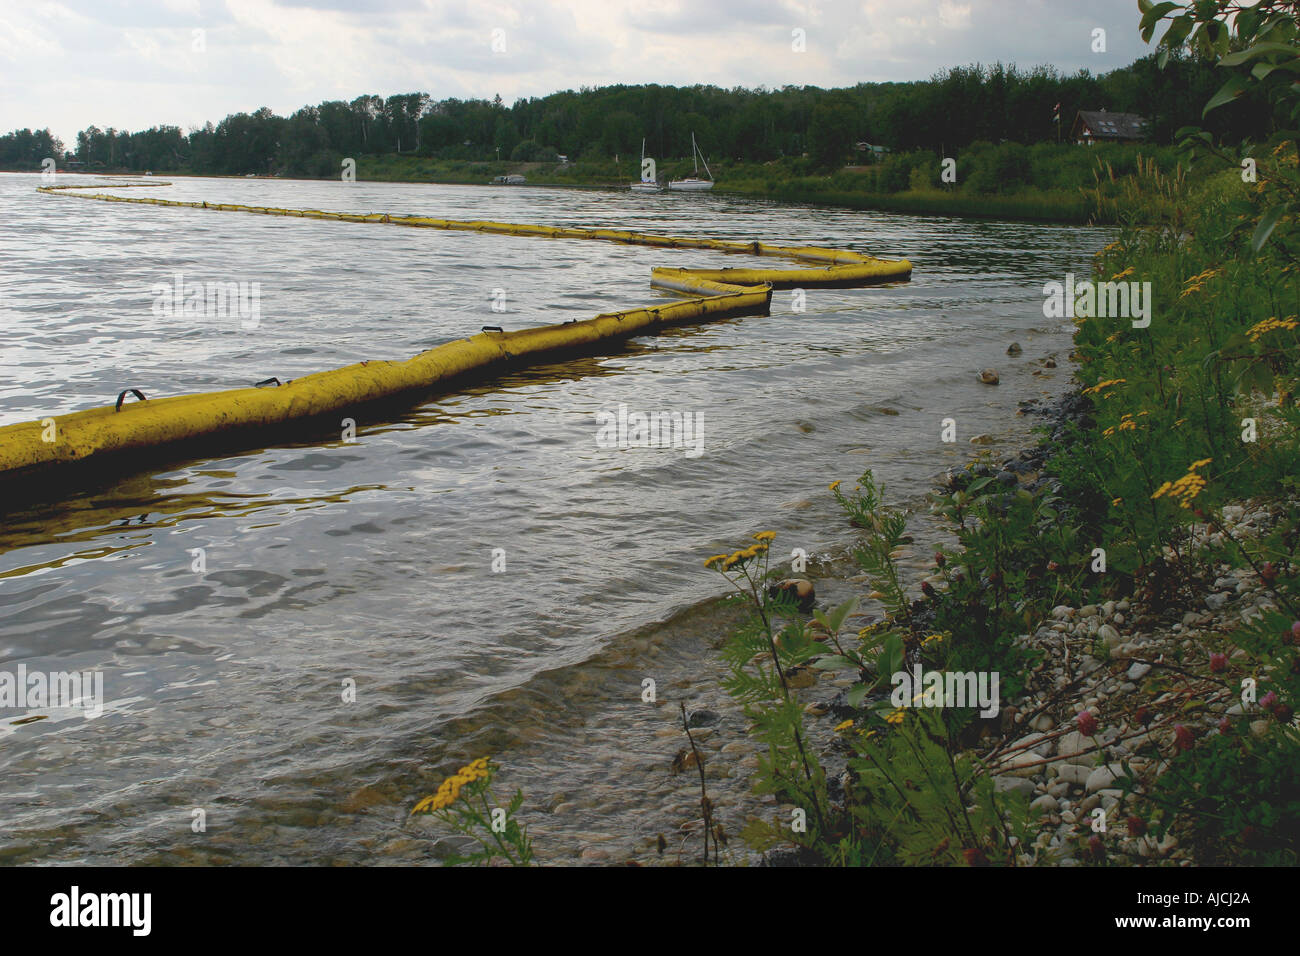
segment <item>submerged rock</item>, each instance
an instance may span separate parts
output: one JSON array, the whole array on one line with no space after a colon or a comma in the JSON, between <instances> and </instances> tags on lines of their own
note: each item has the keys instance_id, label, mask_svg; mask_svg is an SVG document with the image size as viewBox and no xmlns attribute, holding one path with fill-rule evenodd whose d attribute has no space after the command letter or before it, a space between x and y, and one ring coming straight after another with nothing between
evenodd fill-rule
<instances>
[{"instance_id":1,"label":"submerged rock","mask_svg":"<svg viewBox=\"0 0 1300 956\"><path fill-rule=\"evenodd\" d=\"M769 596L774 598L783 592L796 602L798 609L801 613L809 613L813 608L816 596L812 582L806 579L784 579L768 588Z\"/></svg>"},{"instance_id":2,"label":"submerged rock","mask_svg":"<svg viewBox=\"0 0 1300 956\"><path fill-rule=\"evenodd\" d=\"M1006 354L1010 356L1016 356L1021 354L1023 350L1018 342L1013 342L1007 347Z\"/></svg>"},{"instance_id":3,"label":"submerged rock","mask_svg":"<svg viewBox=\"0 0 1300 956\"><path fill-rule=\"evenodd\" d=\"M999 383L1000 379L997 371L991 368L985 368L979 374L979 380L985 384L996 385Z\"/></svg>"}]
</instances>

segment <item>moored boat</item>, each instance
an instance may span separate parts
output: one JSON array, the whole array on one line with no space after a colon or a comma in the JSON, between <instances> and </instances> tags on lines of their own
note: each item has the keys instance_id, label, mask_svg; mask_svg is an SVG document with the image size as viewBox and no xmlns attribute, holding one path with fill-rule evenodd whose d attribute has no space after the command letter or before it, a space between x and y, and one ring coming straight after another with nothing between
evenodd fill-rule
<instances>
[{"instance_id":1,"label":"moored boat","mask_svg":"<svg viewBox=\"0 0 1300 956\"><path fill-rule=\"evenodd\" d=\"M663 186L657 182L654 176L648 174L646 164L644 151L645 147L645 139L643 138L641 153L641 180L630 184L630 190L635 192L650 193L655 193L663 191ZM653 159L649 168L653 169Z\"/></svg>"},{"instance_id":2,"label":"moored boat","mask_svg":"<svg viewBox=\"0 0 1300 956\"><path fill-rule=\"evenodd\" d=\"M695 172L692 176L668 182L667 189L673 191L698 192L708 191L713 188L714 182L706 161L696 143L694 133L692 132L693 159L695 160ZM698 174L700 161L704 161L705 170L707 178L701 178Z\"/></svg>"}]
</instances>

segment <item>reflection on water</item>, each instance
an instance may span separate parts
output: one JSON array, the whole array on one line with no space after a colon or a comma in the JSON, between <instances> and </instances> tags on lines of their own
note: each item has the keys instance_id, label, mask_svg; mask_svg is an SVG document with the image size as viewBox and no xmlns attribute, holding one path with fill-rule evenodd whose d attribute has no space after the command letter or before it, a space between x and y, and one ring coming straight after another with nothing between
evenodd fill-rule
<instances>
[{"instance_id":1,"label":"reflection on water","mask_svg":"<svg viewBox=\"0 0 1300 956\"><path fill-rule=\"evenodd\" d=\"M912 283L867 289L810 290L801 314L788 291L775 294L772 315L677 328L609 353L512 373L357 426L356 442L292 443L209 460L182 462L5 516L0 533L0 669L101 670L109 703L104 717L12 724L26 712L4 712L3 861L306 862L427 859L432 842L404 822L407 809L456 760L491 751L544 815L567 787L581 827L616 832L669 813L648 788L641 750L661 727L625 703L625 688L652 665L668 685L705 672L725 614L704 603L718 590L698 562L760 528L778 530L780 542L822 553L844 538L824 486L870 466L902 497L920 494L932 474L970 455L969 436L1005 430L1019 399L1057 388L1066 372L1044 373L1037 360L1067 351L1070 331L1042 318L1040 289L1045 278L1083 269L1105 232L1071 227L952 221L786 206L720 196L664 197L556 190L178 179L166 197L587 226L834 246L913 260ZM379 358L402 358L490 323L518 329L654 302L648 271L655 265L738 265L720 254L123 206L36 195L37 176L0 175L6 293L0 304L0 424L101 405L129 385L160 395L231 387ZM179 271L194 281L259 281L262 324L249 332L235 321L152 314L150 287ZM633 410L695 412L705 421L704 455L690 459L677 449L598 448L596 412L626 403ZM207 808L210 831L199 837L189 828L191 808ZM938 422L956 417L960 442L941 446ZM979 385L976 370L998 367L1000 387ZM489 311L492 289L505 289L507 313ZM1026 348L1020 359L1004 355L1012 339Z\"/></svg>"}]
</instances>

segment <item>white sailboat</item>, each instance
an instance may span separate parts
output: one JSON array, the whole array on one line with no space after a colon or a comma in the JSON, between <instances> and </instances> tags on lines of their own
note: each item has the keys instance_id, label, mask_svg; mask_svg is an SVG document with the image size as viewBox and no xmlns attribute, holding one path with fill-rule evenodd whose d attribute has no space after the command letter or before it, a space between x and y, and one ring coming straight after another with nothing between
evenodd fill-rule
<instances>
[{"instance_id":1,"label":"white sailboat","mask_svg":"<svg viewBox=\"0 0 1300 956\"><path fill-rule=\"evenodd\" d=\"M678 180L669 181L667 188L672 191L701 192L711 190L714 184L707 162L696 144L694 133L692 132L693 159L695 160L695 172L693 176ZM702 180L698 175L700 161L704 161L705 171L708 178Z\"/></svg>"},{"instance_id":2,"label":"white sailboat","mask_svg":"<svg viewBox=\"0 0 1300 956\"><path fill-rule=\"evenodd\" d=\"M635 192L656 193L662 191L664 187L657 182L652 178L647 178L645 170L645 158L644 154L645 144L645 139L643 138L641 154L641 159L642 179L638 182L630 183L630 189Z\"/></svg>"}]
</instances>

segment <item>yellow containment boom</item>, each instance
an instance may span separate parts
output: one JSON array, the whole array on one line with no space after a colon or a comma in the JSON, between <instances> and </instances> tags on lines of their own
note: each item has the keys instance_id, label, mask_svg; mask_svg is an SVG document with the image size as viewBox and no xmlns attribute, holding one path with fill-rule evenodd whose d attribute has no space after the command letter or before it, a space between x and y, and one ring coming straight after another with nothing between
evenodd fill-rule
<instances>
[{"instance_id":1,"label":"yellow containment boom","mask_svg":"<svg viewBox=\"0 0 1300 956\"><path fill-rule=\"evenodd\" d=\"M132 460L182 443L197 456L298 420L318 419L385 400L431 392L465 374L488 374L497 368L540 363L563 354L657 331L661 326L741 315L768 315L773 287L854 286L908 279L912 266L907 260L882 260L845 251L650 235L634 232L374 214L358 214L63 192L72 187L52 186L39 189L56 196L222 211L566 239L595 239L627 244L700 249L817 263L822 267L790 270L653 268L652 286L690 294L693 298L557 324L508 332L487 328L480 334L439 345L404 361L370 361L305 376L282 384L274 379L258 387L125 402L134 389L127 388L113 405L0 427L0 483L40 476L76 463Z\"/></svg>"}]
</instances>

